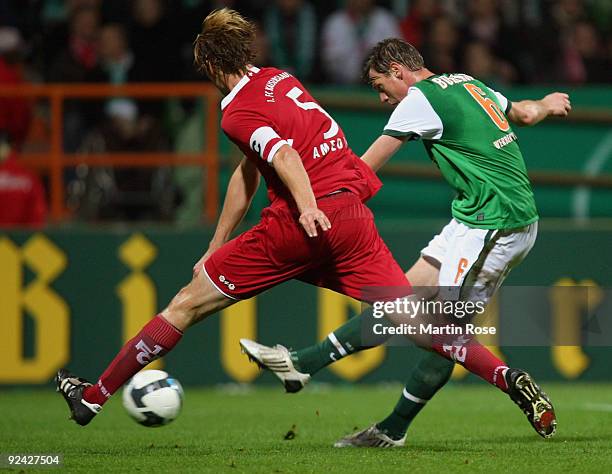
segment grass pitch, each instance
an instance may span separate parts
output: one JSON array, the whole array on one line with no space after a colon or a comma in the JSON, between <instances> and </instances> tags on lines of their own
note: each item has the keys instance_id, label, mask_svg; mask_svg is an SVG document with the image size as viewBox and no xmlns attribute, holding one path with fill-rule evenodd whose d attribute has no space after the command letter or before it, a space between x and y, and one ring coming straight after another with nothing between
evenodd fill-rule
<instances>
[{"instance_id":1,"label":"grass pitch","mask_svg":"<svg viewBox=\"0 0 612 474\"><path fill-rule=\"evenodd\" d=\"M559 421L558 435L552 440L543 440L537 436L518 409L502 394L483 384L448 386L427 406L411 427L406 447L402 449L336 449L331 446L338 437L379 420L393 407L401 386L329 388L312 386L296 396L284 394L279 386L253 389L187 389L184 410L178 420L163 428L144 428L129 419L118 396L109 402L101 415L85 428L68 421L66 403L50 389L45 391L3 391L0 395L0 453L62 453L64 461L63 472L261 472L270 473L337 472L355 473L372 472L586 472L612 472L612 385L543 384L556 405ZM294 439L284 439L289 431L296 433ZM22 472L33 472L39 469L15 469Z\"/></svg>"}]
</instances>

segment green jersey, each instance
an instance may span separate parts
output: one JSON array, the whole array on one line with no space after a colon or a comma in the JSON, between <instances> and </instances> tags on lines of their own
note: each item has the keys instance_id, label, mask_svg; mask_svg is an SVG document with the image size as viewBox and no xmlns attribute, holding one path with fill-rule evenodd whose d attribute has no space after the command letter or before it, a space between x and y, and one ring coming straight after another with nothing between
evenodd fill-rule
<instances>
[{"instance_id":1,"label":"green jersey","mask_svg":"<svg viewBox=\"0 0 612 474\"><path fill-rule=\"evenodd\" d=\"M452 216L470 227L490 229L508 229L522 227L539 219L533 194L517 139L505 114L510 110L511 102L479 81L465 74L434 75L415 84L393 112L383 134L411 139L422 139L429 156L439 168L443 176L458 194L452 204Z\"/></svg>"}]
</instances>

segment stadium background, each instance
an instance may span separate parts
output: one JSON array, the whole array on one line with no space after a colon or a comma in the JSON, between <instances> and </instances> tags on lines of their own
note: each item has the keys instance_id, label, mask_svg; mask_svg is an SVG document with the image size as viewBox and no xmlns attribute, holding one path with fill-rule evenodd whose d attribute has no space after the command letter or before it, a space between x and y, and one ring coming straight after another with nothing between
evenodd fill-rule
<instances>
[{"instance_id":1,"label":"stadium background","mask_svg":"<svg viewBox=\"0 0 612 474\"><path fill-rule=\"evenodd\" d=\"M240 156L218 130L218 94L193 73L190 44L211 1L6 1L0 2L0 129L9 135L18 161L42 180L48 211L43 221L5 222L0 231L0 332L9 336L1 348L0 385L48 384L57 368L64 365L91 377L100 372L122 344L190 278L192 265L206 248L226 182ZM213 6L231 5L259 20L260 65L273 64L294 71L342 126L354 151L361 154L381 130L390 111L378 105L375 95L358 84L358 76L338 69L332 45L349 41L334 24L347 8L365 9L361 15L378 15L382 37L398 33L416 43L435 72L469 72L493 85L511 99L537 98L552 90L569 91L575 108L567 120L552 120L531 129L518 130L542 218L540 239L527 261L511 274L507 284L524 286L587 285L602 287L596 311L603 317L610 314L612 274L612 161L611 6L607 1L466 1L310 2L216 1ZM163 361L164 366L185 384L272 381L268 374L262 376L238 351L237 339L244 336L301 347L321 338L358 310L358 305L339 296L297 283L288 283L248 302L230 308L222 318L212 318L190 331L179 348ZM383 236L400 262L408 267L431 236L448 220L451 191L438 177L418 143L405 146L384 172L385 187L371 203ZM583 330L585 302L570 298L558 305L550 296L544 306L553 327L560 320L575 334L575 344L561 347L500 347L511 364L527 368L541 379L610 381L610 347L588 347ZM413 358L410 348L379 348L354 356L331 367L318 380L333 382L375 382L404 379ZM266 196L260 188L244 226L255 223ZM511 321L513 310L496 301L501 321ZM470 380L458 370L455 379ZM0 207L14 205L5 199Z\"/></svg>"}]
</instances>

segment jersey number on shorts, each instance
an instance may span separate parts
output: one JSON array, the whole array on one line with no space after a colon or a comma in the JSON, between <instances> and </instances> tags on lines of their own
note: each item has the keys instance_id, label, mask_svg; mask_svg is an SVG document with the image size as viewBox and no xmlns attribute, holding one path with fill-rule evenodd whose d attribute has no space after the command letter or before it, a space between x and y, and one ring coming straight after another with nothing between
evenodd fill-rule
<instances>
[{"instance_id":1,"label":"jersey number on shorts","mask_svg":"<svg viewBox=\"0 0 612 474\"><path fill-rule=\"evenodd\" d=\"M304 110L318 110L323 114L330 119L331 123L329 130L324 133L324 139L327 140L337 135L339 131L339 126L331 116L321 107L317 103L313 102L300 102L298 99L304 92L297 87L294 87L286 94L298 107Z\"/></svg>"},{"instance_id":2,"label":"jersey number on shorts","mask_svg":"<svg viewBox=\"0 0 612 474\"><path fill-rule=\"evenodd\" d=\"M484 110L499 129L505 132L510 129L510 125L504 114L500 109L496 102L486 96L482 89L475 85L469 83L463 85L469 93Z\"/></svg>"}]
</instances>

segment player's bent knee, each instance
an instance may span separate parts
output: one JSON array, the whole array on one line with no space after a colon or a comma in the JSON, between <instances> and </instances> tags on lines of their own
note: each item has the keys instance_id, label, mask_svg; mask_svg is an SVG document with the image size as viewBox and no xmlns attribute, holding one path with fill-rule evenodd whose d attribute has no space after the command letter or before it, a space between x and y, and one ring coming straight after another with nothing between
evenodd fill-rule
<instances>
[{"instance_id":1,"label":"player's bent knee","mask_svg":"<svg viewBox=\"0 0 612 474\"><path fill-rule=\"evenodd\" d=\"M167 320L180 330L184 330L193 325L203 320L208 316L225 308L236 302L219 292L210 282L207 277L201 272L193 278L191 282L180 290L172 300L169 305L162 313Z\"/></svg>"},{"instance_id":2,"label":"player's bent knee","mask_svg":"<svg viewBox=\"0 0 612 474\"><path fill-rule=\"evenodd\" d=\"M192 308L189 302L189 298L179 292L164 311L161 314L173 325L178 329L183 331L193 324L196 315L195 308Z\"/></svg>"}]
</instances>

